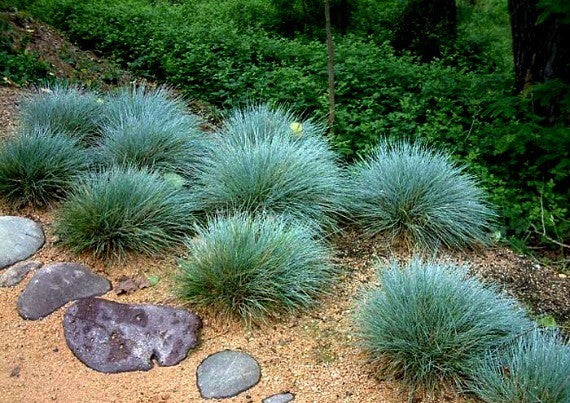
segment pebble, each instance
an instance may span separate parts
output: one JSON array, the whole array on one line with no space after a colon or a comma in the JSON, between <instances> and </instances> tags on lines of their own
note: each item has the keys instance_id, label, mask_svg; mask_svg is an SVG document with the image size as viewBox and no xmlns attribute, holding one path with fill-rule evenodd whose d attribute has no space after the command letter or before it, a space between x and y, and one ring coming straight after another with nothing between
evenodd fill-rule
<instances>
[{"instance_id":1,"label":"pebble","mask_svg":"<svg viewBox=\"0 0 570 403\"><path fill-rule=\"evenodd\" d=\"M255 359L248 354L242 352L229 350L224 350L209 356L201 363L197 369L197 384L200 392L203 398L226 398L235 396L249 389L254 386L259 382L261 375L261 370L259 365Z\"/></svg>"},{"instance_id":2,"label":"pebble","mask_svg":"<svg viewBox=\"0 0 570 403\"><path fill-rule=\"evenodd\" d=\"M202 321L197 315L186 310L157 305L124 304L97 298L87 298L75 302L65 313L63 321L64 332L68 346L79 360L92 369L106 373L114 373L141 370L145 371L153 368L153 357L160 366L173 366L185 359L189 351L198 345L198 333L202 326Z\"/></svg>"},{"instance_id":3,"label":"pebble","mask_svg":"<svg viewBox=\"0 0 570 403\"><path fill-rule=\"evenodd\" d=\"M112 288L109 281L103 277L93 273L88 267L80 264L67 262L65 263L57 263L45 266L36 272L18 299L18 312L25 319L36 320L46 316L73 300L104 294Z\"/></svg>"},{"instance_id":4,"label":"pebble","mask_svg":"<svg viewBox=\"0 0 570 403\"><path fill-rule=\"evenodd\" d=\"M26 276L30 271L36 270L42 266L42 263L37 261L23 261L15 264L4 271L0 276L0 287L12 287L20 283Z\"/></svg>"},{"instance_id":5,"label":"pebble","mask_svg":"<svg viewBox=\"0 0 570 403\"><path fill-rule=\"evenodd\" d=\"M295 398L295 397L292 393L286 392L288 393L282 393L273 395L262 400L262 403L287 403L292 402Z\"/></svg>"},{"instance_id":6,"label":"pebble","mask_svg":"<svg viewBox=\"0 0 570 403\"><path fill-rule=\"evenodd\" d=\"M43 231L40 224L32 220L23 217L11 216L0 216L0 269L13 265L13 264L26 259L33 255L37 250L43 246L45 239Z\"/></svg>"}]
</instances>

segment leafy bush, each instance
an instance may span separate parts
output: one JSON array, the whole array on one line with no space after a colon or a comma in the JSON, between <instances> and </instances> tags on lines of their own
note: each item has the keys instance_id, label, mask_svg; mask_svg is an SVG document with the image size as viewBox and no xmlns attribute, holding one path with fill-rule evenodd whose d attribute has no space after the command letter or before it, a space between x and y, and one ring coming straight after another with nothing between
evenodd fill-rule
<instances>
[{"instance_id":1,"label":"leafy bush","mask_svg":"<svg viewBox=\"0 0 570 403\"><path fill-rule=\"evenodd\" d=\"M285 131L274 131L271 136L261 127L255 138L251 137L244 131L221 137L203 159L198 169L197 193L205 212L228 211L237 211L281 213L301 220L307 224L314 222L328 229L334 227L337 215L342 213L344 198L344 179L335 154L330 148L326 140L320 137L295 134L288 126ZM245 119L239 121L243 127L255 127ZM235 116L229 123L230 128L237 128ZM255 123L259 122L258 115L252 114L251 118Z\"/></svg>"},{"instance_id":2,"label":"leafy bush","mask_svg":"<svg viewBox=\"0 0 570 403\"><path fill-rule=\"evenodd\" d=\"M389 269L379 274L381 287L369 291L359 303L356 320L363 346L378 366L380 374L403 380L411 389L412 393L416 391L426 391L430 393L450 383L460 384L465 381L478 361L488 350L508 342L521 332L529 329L531 323L513 301L498 294L494 288L483 284L475 278L468 277L465 269L451 265L423 262L414 258L404 269L395 264Z\"/></svg>"},{"instance_id":3,"label":"leafy bush","mask_svg":"<svg viewBox=\"0 0 570 403\"><path fill-rule=\"evenodd\" d=\"M243 213L226 218L216 217L205 227L199 229L197 236L188 242L188 257L180 263L181 271L178 277L179 291L182 298L203 307L212 308L226 315L236 315L247 321L258 321L303 310L313 305L317 297L323 293L333 278L334 270L330 260L330 253L324 243L313 239L313 233L304 226L288 221L281 217L275 216L253 218Z\"/></svg>"},{"instance_id":4,"label":"leafy bush","mask_svg":"<svg viewBox=\"0 0 570 403\"><path fill-rule=\"evenodd\" d=\"M11 203L18 207L27 204L37 206L43 206L64 196L81 173L86 170L89 164L88 154L80 147L77 140L64 135L50 132L45 128L35 128L24 131L16 137L9 138L0 145L0 194Z\"/></svg>"},{"instance_id":5,"label":"leafy bush","mask_svg":"<svg viewBox=\"0 0 570 403\"><path fill-rule=\"evenodd\" d=\"M570 401L570 348L559 335L550 331L536 330L518 339L506 348L500 349L488 354L485 361L474 371L473 390L483 401L493 403L503 403L507 402L518 403L561 403Z\"/></svg>"},{"instance_id":6,"label":"leafy bush","mask_svg":"<svg viewBox=\"0 0 570 403\"><path fill-rule=\"evenodd\" d=\"M418 143L411 144L403 142L391 143L385 142L380 144L371 156L357 164L354 182L352 210L356 221L366 232L372 235L385 232L416 244L421 247L433 250L441 245L452 248L461 248L475 244L486 244L487 231L493 214L487 204L485 195L478 187L473 177L466 173L463 167L453 162L450 156L440 151L432 151Z\"/></svg>"},{"instance_id":7,"label":"leafy bush","mask_svg":"<svg viewBox=\"0 0 570 403\"><path fill-rule=\"evenodd\" d=\"M21 123L24 128L31 129L39 127L44 127L55 133L62 133L78 139L85 143L92 143L98 135L99 131L98 125L101 118L101 107L96 94L88 92L77 86L71 85L57 84L47 88L40 88L34 93L24 99L21 110Z\"/></svg>"},{"instance_id":8,"label":"leafy bush","mask_svg":"<svg viewBox=\"0 0 570 403\"><path fill-rule=\"evenodd\" d=\"M129 251L152 255L181 243L184 237L191 231L193 204L185 194L156 174L141 170L114 167L108 170L86 176L77 186L60 208L57 214L55 227L64 244L76 252L89 251L100 257L111 258L123 258Z\"/></svg>"}]
</instances>

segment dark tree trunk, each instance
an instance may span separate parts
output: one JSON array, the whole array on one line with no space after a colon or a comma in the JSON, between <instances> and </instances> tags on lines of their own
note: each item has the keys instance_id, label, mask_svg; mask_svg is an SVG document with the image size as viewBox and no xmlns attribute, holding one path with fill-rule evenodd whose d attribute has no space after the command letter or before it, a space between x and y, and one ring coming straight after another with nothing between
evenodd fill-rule
<instances>
[{"instance_id":1,"label":"dark tree trunk","mask_svg":"<svg viewBox=\"0 0 570 403\"><path fill-rule=\"evenodd\" d=\"M511 21L515 75L515 91L520 92L526 90L534 84L546 82L555 79L560 79L566 82L570 82L570 25L554 15L547 17L545 21L538 23L539 17L543 11L538 8L538 0L509 0L508 4Z\"/></svg>"}]
</instances>

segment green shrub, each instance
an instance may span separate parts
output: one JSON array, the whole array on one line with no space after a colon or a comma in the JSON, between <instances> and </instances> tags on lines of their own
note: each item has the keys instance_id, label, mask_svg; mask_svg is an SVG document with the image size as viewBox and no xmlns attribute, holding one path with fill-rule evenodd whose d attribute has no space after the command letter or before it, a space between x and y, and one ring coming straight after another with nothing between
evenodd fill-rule
<instances>
[{"instance_id":1,"label":"green shrub","mask_svg":"<svg viewBox=\"0 0 570 403\"><path fill-rule=\"evenodd\" d=\"M152 255L181 243L184 237L191 232L193 205L186 194L156 174L141 170L115 167L108 170L86 176L77 186L57 212L55 227L64 244L76 252L89 251L100 257L109 258L124 258L128 252L134 252Z\"/></svg>"},{"instance_id":2,"label":"green shrub","mask_svg":"<svg viewBox=\"0 0 570 403\"><path fill-rule=\"evenodd\" d=\"M40 88L34 93L24 99L21 110L21 123L24 128L31 129L44 127L55 133L62 133L78 139L85 143L91 143L98 137L99 131L98 125L101 118L101 108L100 101L96 94L88 92L77 86L61 84L57 84L46 88Z\"/></svg>"},{"instance_id":3,"label":"green shrub","mask_svg":"<svg viewBox=\"0 0 570 403\"><path fill-rule=\"evenodd\" d=\"M411 144L403 142L391 143L385 142L380 144L371 156L357 164L352 193L353 198L352 209L355 220L368 234L373 235L383 232L425 248L433 250L440 246L456 248L486 243L487 233L493 214L487 204L485 195L478 187L474 178L465 172L463 167L452 161L450 156L440 151L433 151L418 143Z\"/></svg>"},{"instance_id":4,"label":"green shrub","mask_svg":"<svg viewBox=\"0 0 570 403\"><path fill-rule=\"evenodd\" d=\"M4 141L0 146L0 195L14 205L18 207L24 205L43 206L54 200L62 198L70 188L79 175L88 168L89 162L88 154L79 145L77 140L65 135L50 132L45 128L35 128L24 131L16 136Z\"/></svg>"},{"instance_id":5,"label":"green shrub","mask_svg":"<svg viewBox=\"0 0 570 403\"><path fill-rule=\"evenodd\" d=\"M149 114L136 117L130 116L122 118L115 124L104 125L102 129L102 136L97 150L98 160L103 164L111 164L144 168L164 173L174 173L190 178L194 173L199 159L205 151L205 142L198 127L198 120L191 116L182 114L165 119L158 108L156 113L149 110Z\"/></svg>"},{"instance_id":6,"label":"green shrub","mask_svg":"<svg viewBox=\"0 0 570 403\"><path fill-rule=\"evenodd\" d=\"M247 211L251 213L265 212L283 214L299 219L309 225L312 221L326 229L333 228L338 215L342 213L345 194L345 184L343 174L337 163L337 158L324 138L294 133L288 126L285 131L275 131L270 137L266 132L256 138L235 135L223 136L211 147L198 169L197 195L205 212L228 211ZM235 119L229 123L235 128Z\"/></svg>"},{"instance_id":7,"label":"green shrub","mask_svg":"<svg viewBox=\"0 0 570 403\"><path fill-rule=\"evenodd\" d=\"M484 402L495 403L562 403L570 401L570 348L559 335L550 331L542 331L537 329L532 332L519 338L506 348L497 350L488 354L485 361L475 369L474 376L473 390Z\"/></svg>"},{"instance_id":8,"label":"green shrub","mask_svg":"<svg viewBox=\"0 0 570 403\"><path fill-rule=\"evenodd\" d=\"M379 374L400 379L411 388L411 392L423 391L431 393L451 383L460 384L466 380L476 364L487 351L509 341L530 327L531 323L513 301L499 294L493 287L485 285L476 279L468 277L465 269L451 265L424 262L414 259L402 269L396 264L379 274L381 287L370 290L359 303L356 316L357 327L363 345L379 368Z\"/></svg>"},{"instance_id":9,"label":"green shrub","mask_svg":"<svg viewBox=\"0 0 570 403\"><path fill-rule=\"evenodd\" d=\"M241 317L247 322L258 321L303 310L313 305L319 295L323 294L333 278L334 272L328 248L321 242L314 239L312 232L305 227L277 216L260 216L253 218L243 213L226 218L216 217L205 227L199 229L197 236L188 242L188 257L180 262L181 272L177 279L181 297L188 301L207 308L213 308L223 314Z\"/></svg>"}]
</instances>

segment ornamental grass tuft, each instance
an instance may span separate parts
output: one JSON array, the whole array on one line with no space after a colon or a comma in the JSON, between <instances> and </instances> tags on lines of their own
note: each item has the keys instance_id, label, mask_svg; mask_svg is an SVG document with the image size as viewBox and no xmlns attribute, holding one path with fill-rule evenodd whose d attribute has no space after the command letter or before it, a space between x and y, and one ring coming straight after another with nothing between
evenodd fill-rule
<instances>
[{"instance_id":1,"label":"ornamental grass tuft","mask_svg":"<svg viewBox=\"0 0 570 403\"><path fill-rule=\"evenodd\" d=\"M64 197L75 181L89 166L89 158L87 152L82 149L77 140L66 135L51 132L48 128L37 127L24 130L16 136L5 140L0 146L0 196L16 207L27 205L41 207Z\"/></svg>"},{"instance_id":2,"label":"ornamental grass tuft","mask_svg":"<svg viewBox=\"0 0 570 403\"><path fill-rule=\"evenodd\" d=\"M401 380L410 388L411 396L416 392L432 394L451 384L460 385L467 379L476 365L488 350L512 341L515 337L531 328L531 322L513 300L501 295L491 286L482 284L479 280L467 276L466 269L449 265L425 262L415 259L402 268L396 264L379 274L381 286L367 292L359 304L356 316L358 331L363 346L377 366L379 375Z\"/></svg>"},{"instance_id":3,"label":"ornamental grass tuft","mask_svg":"<svg viewBox=\"0 0 570 403\"><path fill-rule=\"evenodd\" d=\"M133 168L114 167L104 171L90 174L82 179L68 198L61 206L56 217L56 231L65 245L77 252L90 251L100 258L123 258L130 252L153 255L182 243L186 235L192 232L194 206L187 194L157 174Z\"/></svg>"},{"instance_id":4,"label":"ornamental grass tuft","mask_svg":"<svg viewBox=\"0 0 570 403\"><path fill-rule=\"evenodd\" d=\"M330 259L330 251L324 243L314 238L314 233L306 227L278 216L260 216L254 217L244 214L238 214L230 217L217 217L211 220L206 227L199 228L196 237L187 242L188 256L180 262L180 273L177 279L180 296L187 301L206 308L211 308L224 315L240 317L246 322L256 322L304 310L314 305L317 298L325 292L333 279L335 271Z\"/></svg>"},{"instance_id":5,"label":"ornamental grass tuft","mask_svg":"<svg viewBox=\"0 0 570 403\"><path fill-rule=\"evenodd\" d=\"M40 88L32 94L24 99L22 103L20 120L24 129L29 130L44 128L48 129L53 133L64 134L80 140L85 144L91 144L99 135L99 126L102 116L102 100L96 93L90 92L77 85L59 84L44 88Z\"/></svg>"},{"instance_id":6,"label":"ornamental grass tuft","mask_svg":"<svg viewBox=\"0 0 570 403\"><path fill-rule=\"evenodd\" d=\"M474 379L471 390L485 402L494 403L563 403L570 402L570 347L558 333L546 330L537 329L519 338L506 348L496 350L488 354L485 360L474 371Z\"/></svg>"},{"instance_id":7,"label":"ornamental grass tuft","mask_svg":"<svg viewBox=\"0 0 570 403\"><path fill-rule=\"evenodd\" d=\"M326 229L334 229L338 217L344 213L346 194L346 186L345 177L338 163L338 158L324 138L316 135L294 134L288 126L286 131L278 131L271 134L261 127L258 133L241 135L237 132L220 136L203 159L198 171L197 193L203 208L207 213L245 211L253 214L262 213L284 214L300 220L308 225ZM244 116L250 116L245 113L240 116L242 126L256 128L260 120L255 116L250 123ZM234 120L229 123L235 129L238 115L234 115Z\"/></svg>"},{"instance_id":8,"label":"ornamental grass tuft","mask_svg":"<svg viewBox=\"0 0 570 403\"><path fill-rule=\"evenodd\" d=\"M429 250L434 250L441 246L455 249L459 249L487 243L489 229L494 216L483 191L479 188L475 179L443 152L431 150L422 144L399 142L393 143L383 142L369 157L356 164L353 182L351 210L356 223L369 235L385 233L395 240Z\"/></svg>"},{"instance_id":9,"label":"ornamental grass tuft","mask_svg":"<svg viewBox=\"0 0 570 403\"><path fill-rule=\"evenodd\" d=\"M323 137L326 133L326 126L308 119L304 119L285 107L271 107L266 104L257 104L232 111L224 123L221 131L222 135L233 138L237 141L243 141L248 138L251 141L267 139L278 137L292 139L304 139L314 137Z\"/></svg>"}]
</instances>

